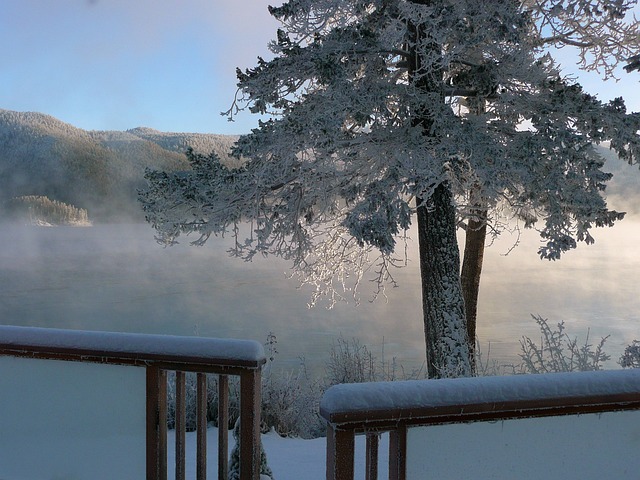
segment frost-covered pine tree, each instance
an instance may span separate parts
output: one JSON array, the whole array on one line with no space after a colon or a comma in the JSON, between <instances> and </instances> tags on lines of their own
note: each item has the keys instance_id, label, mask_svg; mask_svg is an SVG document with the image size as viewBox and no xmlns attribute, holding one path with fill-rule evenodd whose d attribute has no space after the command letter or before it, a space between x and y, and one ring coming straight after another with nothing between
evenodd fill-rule
<instances>
[{"instance_id":1,"label":"frost-covered pine tree","mask_svg":"<svg viewBox=\"0 0 640 480\"><path fill-rule=\"evenodd\" d=\"M604 104L561 75L545 49L542 31L564 28L564 20L554 20L570 4L628 5L618 1L543 2L444 0L291 0L269 11L283 24L271 46L273 60L259 59L256 67L239 73L239 96L228 114L232 117L242 107L271 118L237 142L233 153L246 160L241 168L229 169L214 155L188 154L193 170L182 174L148 173L149 188L140 195L144 209L163 242L173 243L180 234L198 232L202 244L209 236L230 233L235 237L234 254L248 260L257 254L274 254L291 260L303 283L315 285L314 302L325 295L333 303L368 277L382 287L393 280L393 268L404 261L397 252L413 221L417 221L428 373L430 377L472 375L473 360L465 318L456 230L460 219L477 218L478 204L487 212L483 220L498 229L501 213L539 231L544 242L539 252L542 258L556 259L579 241L592 242L591 227L611 225L623 215L608 209L601 194L610 176L601 170L603 162L591 145L608 139L621 157L635 163L640 152L637 115L627 115L622 99Z\"/></svg>"},{"instance_id":2,"label":"frost-covered pine tree","mask_svg":"<svg viewBox=\"0 0 640 480\"><path fill-rule=\"evenodd\" d=\"M638 9L636 1L603 0L577 0L571 1L537 0L523 2L522 7L527 9L532 19L531 24L535 29L534 45L539 49L549 48L572 50L575 62L581 70L598 73L605 80L617 79L622 64L627 72L639 69L640 61L640 34L638 22L634 16ZM461 277L470 346L475 347L477 306L484 251L488 225L488 207L481 195L481 187L471 187L469 192L470 206L466 223L462 224L465 231L465 243ZM470 113L484 111L485 103L491 99L486 98L479 101L471 98ZM495 224L490 229L495 232Z\"/></svg>"},{"instance_id":3,"label":"frost-covered pine tree","mask_svg":"<svg viewBox=\"0 0 640 480\"><path fill-rule=\"evenodd\" d=\"M235 442L235 444L231 452L229 465L228 480L240 480L240 467L241 469L240 460L240 420L238 417L233 429L233 435ZM267 457L260 439L260 467L259 471L261 480L275 480L271 469L268 464Z\"/></svg>"}]
</instances>

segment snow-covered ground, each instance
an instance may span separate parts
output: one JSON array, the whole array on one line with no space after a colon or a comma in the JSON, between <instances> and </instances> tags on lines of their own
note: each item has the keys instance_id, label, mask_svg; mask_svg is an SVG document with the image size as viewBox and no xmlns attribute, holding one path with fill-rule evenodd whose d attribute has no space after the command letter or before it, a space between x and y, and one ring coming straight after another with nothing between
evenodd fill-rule
<instances>
[{"instance_id":1,"label":"snow-covered ground","mask_svg":"<svg viewBox=\"0 0 640 480\"><path fill-rule=\"evenodd\" d=\"M571 421L570 417L547 419L541 424L524 426L528 434L519 433L511 439L510 451L487 442L484 433L468 437L464 456L459 455L459 441L445 431L446 426L431 427L429 431L416 431L422 435L419 448L422 461L413 465L420 470L412 478L419 478L426 469L424 452L450 448L452 439L458 448L452 448L446 461L435 462L440 466L446 464L464 472L476 471L480 465L485 472L500 465L499 473L491 473L487 478L509 479L514 478L551 478L555 479L574 478L597 480L613 478L628 479L637 479L638 456L631 453L638 445L638 436L622 443L624 455L615 455L620 445L619 438L612 438L603 450L611 454L610 461L606 458L602 461L602 447L608 431L593 427L602 424L599 415L585 415L593 418L594 423L584 431L562 424ZM274 480L324 480L326 476L326 438L310 440L283 438L272 432L261 437ZM523 444L531 445L530 432L536 438L548 438L548 426L567 429L565 437L573 431L579 438L567 443L548 441L535 450L538 454L522 450ZM208 429L207 442L207 478L217 479L217 427ZM186 437L187 458L186 463L186 478L195 478L195 459L196 437L195 432L187 432ZM27 476L6 476L0 471L0 479L49 480L53 478L63 478L83 480L85 476L53 476L44 466L40 472L32 472ZM364 436L356 436L355 478L364 478L365 440ZM385 433L381 438L379 450L379 478L388 478L387 464L388 437ZM175 455L174 431L168 431L168 478L174 478ZM528 465L545 472L543 477L531 470L521 471L522 465L507 460L524 458ZM637 412L624 412L622 421L630 422L627 417L635 415L631 423L637 425ZM115 478L103 466L96 477L103 478ZM462 427L465 431L464 437L478 427L477 422ZM595 453L599 460L585 462L586 452ZM591 449L585 450L575 446L586 438ZM120 480L139 480L136 475L127 478L126 474L117 476ZM513 476L504 472L503 463L512 468L511 473L518 472ZM122 465L127 459L113 459L109 462ZM506 422L492 422L501 431ZM447 478L468 478L464 474ZM49 438L52 443L64 439ZM230 450L234 442L230 434ZM437 474L434 478L446 478ZM484 460L477 455L485 455Z\"/></svg>"},{"instance_id":2,"label":"snow-covered ground","mask_svg":"<svg viewBox=\"0 0 640 480\"><path fill-rule=\"evenodd\" d=\"M282 438L274 432L262 436L263 445L275 480L326 480L326 438L308 440L293 438ZM217 428L209 428L207 442L208 459L207 466L208 478L217 478ZM196 441L195 432L187 432L186 437L187 458L186 473L187 478L195 478L195 455ZM363 435L356 438L355 478L364 478L365 458L365 439ZM380 442L379 453L379 478L387 478L386 453L388 449L388 435L383 435ZM169 479L174 475L175 457L174 431L170 431L168 438L168 463ZM233 440L230 434L230 448L232 448Z\"/></svg>"},{"instance_id":3,"label":"snow-covered ground","mask_svg":"<svg viewBox=\"0 0 640 480\"><path fill-rule=\"evenodd\" d=\"M0 472L0 480L42 480L61 479L88 480L101 479L138 480L145 464L144 454L127 457L118 455L117 459L109 455L105 458L104 452L112 450L114 438L100 438L100 433L96 431L96 438L84 438L77 441L67 438L62 428L58 433L31 441L23 451L40 451L57 452L53 458L33 457L31 453L23 455L13 450L10 455L1 455ZM326 478L325 467L326 438L321 438L310 440L283 438L273 432L262 436L263 445L275 480L322 480ZM207 441L207 470L208 478L217 479L217 447L218 429L213 427L208 430ZM196 436L195 432L186 432L186 478L195 478ZM356 478L364 478L364 453L365 437L358 436L356 440ZM168 431L168 478L175 478L175 431ZM387 466L381 463L386 459L384 452L388 451L388 443L386 434L381 440L380 453L381 461L380 466L381 478L386 478ZM68 449L75 451L88 448L93 452L78 458L70 458ZM229 431L230 451L233 446L233 437ZM127 439L132 445L136 443L134 439ZM5 454L10 453L3 447Z\"/></svg>"}]
</instances>

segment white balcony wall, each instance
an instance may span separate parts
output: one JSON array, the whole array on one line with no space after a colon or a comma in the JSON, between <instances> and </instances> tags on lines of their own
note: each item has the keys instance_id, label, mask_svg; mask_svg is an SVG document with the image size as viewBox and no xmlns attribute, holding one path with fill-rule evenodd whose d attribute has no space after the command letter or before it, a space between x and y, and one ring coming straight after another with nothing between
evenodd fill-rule
<instances>
[{"instance_id":1,"label":"white balcony wall","mask_svg":"<svg viewBox=\"0 0 640 480\"><path fill-rule=\"evenodd\" d=\"M0 357L0 479L23 480L84 480L145 479L146 437L146 396L145 369L137 367L8 357Z\"/></svg>"},{"instance_id":2,"label":"white balcony wall","mask_svg":"<svg viewBox=\"0 0 640 480\"><path fill-rule=\"evenodd\" d=\"M621 480L637 480L640 469L640 411L624 411L593 414L515 419L499 421L441 425L410 428L407 433L407 480L454 480L476 478L499 480L512 480L569 479L592 480L612 479Z\"/></svg>"}]
</instances>

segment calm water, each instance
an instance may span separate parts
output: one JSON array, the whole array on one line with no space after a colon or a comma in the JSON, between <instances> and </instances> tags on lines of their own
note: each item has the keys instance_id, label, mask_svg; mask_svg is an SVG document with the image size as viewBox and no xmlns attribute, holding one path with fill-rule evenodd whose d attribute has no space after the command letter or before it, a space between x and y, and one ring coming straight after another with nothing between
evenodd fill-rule
<instances>
[{"instance_id":1,"label":"calm water","mask_svg":"<svg viewBox=\"0 0 640 480\"><path fill-rule=\"evenodd\" d=\"M257 339L263 343L270 331L277 336L278 361L283 368L294 366L302 355L312 366L321 364L336 337L356 337L369 346L378 358L395 358L410 367L420 366L425 355L415 245L409 245L411 264L396 275L401 287L388 291L388 299L370 303L366 291L359 306L343 303L328 311L324 306L308 309L309 290L298 289L296 281L287 277L288 264L272 257L247 263L226 256L226 240L212 240L203 248L180 245L166 249L154 243L152 230L146 225L100 225L88 228L41 228L2 225L0 231L0 321L5 324ZM538 238L532 234L522 237L520 246L507 256L503 256L516 238L506 236L487 250L482 281L477 331L484 351L491 349L491 357L504 363L516 360L519 339L524 335L537 337L537 329L529 314L540 314L554 323L564 319L568 331L582 338L590 326L593 341L610 334L607 351L617 360L625 345L640 337L640 297L636 291L640 260L637 249L640 221L629 218L612 229L597 232L595 246L581 246L557 263L539 261L536 254Z\"/></svg>"}]
</instances>

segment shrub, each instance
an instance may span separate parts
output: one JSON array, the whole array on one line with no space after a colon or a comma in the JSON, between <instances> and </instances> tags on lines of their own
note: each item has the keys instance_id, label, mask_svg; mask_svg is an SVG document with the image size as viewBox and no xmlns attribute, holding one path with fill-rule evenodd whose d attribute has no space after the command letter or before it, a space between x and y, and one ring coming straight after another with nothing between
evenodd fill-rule
<instances>
[{"instance_id":1,"label":"shrub","mask_svg":"<svg viewBox=\"0 0 640 480\"><path fill-rule=\"evenodd\" d=\"M354 338L350 340L346 340L341 336L332 344L329 355L329 359L325 365L326 377L327 382L331 385L343 383L355 383L370 382L379 380L380 375L377 371L376 364L376 359L366 345L362 345L358 339Z\"/></svg>"},{"instance_id":2,"label":"shrub","mask_svg":"<svg viewBox=\"0 0 640 480\"><path fill-rule=\"evenodd\" d=\"M297 371L285 372L281 371L276 374L270 372L265 377L262 388L262 421L264 430L274 429L280 436L289 437L316 438L323 435L326 427L319 415L319 402L324 390L320 381L309 376L303 361Z\"/></svg>"},{"instance_id":3,"label":"shrub","mask_svg":"<svg viewBox=\"0 0 640 480\"><path fill-rule=\"evenodd\" d=\"M640 341L634 340L631 344L626 347L624 351L618 362L623 368L640 368Z\"/></svg>"},{"instance_id":4,"label":"shrub","mask_svg":"<svg viewBox=\"0 0 640 480\"><path fill-rule=\"evenodd\" d=\"M402 365L398 364L395 357L387 361L384 354L384 338L382 345L382 357L380 361L366 345L361 344L359 340L353 337L348 340L340 336L331 346L328 360L325 365L325 375L328 386L343 383L358 383L378 381L389 381L425 378L426 374L425 363L420 367L407 372Z\"/></svg>"},{"instance_id":5,"label":"shrub","mask_svg":"<svg viewBox=\"0 0 640 480\"><path fill-rule=\"evenodd\" d=\"M235 441L230 457L228 477L228 480L240 480L240 450L239 452L240 423L238 419L235 424L233 430L233 434ZM272 480L273 480L273 474L271 469L268 464L267 458L260 438L260 477L263 478L263 476L267 477Z\"/></svg>"},{"instance_id":6,"label":"shrub","mask_svg":"<svg viewBox=\"0 0 640 480\"><path fill-rule=\"evenodd\" d=\"M197 423L196 412L196 402L197 382L195 373L186 373L185 378L185 427L186 431L195 431ZM218 376L213 374L207 374L207 421L218 427ZM176 397L175 372L169 371L167 375L167 424L170 429L175 428L175 407ZM229 424L226 428L231 428L234 424L239 414L239 398L237 381L232 376L229 383Z\"/></svg>"},{"instance_id":7,"label":"shrub","mask_svg":"<svg viewBox=\"0 0 640 480\"><path fill-rule=\"evenodd\" d=\"M609 355L605 353L603 348L608 336L602 338L594 347L589 341L589 331L588 329L584 343L578 343L577 337L572 337L565 333L564 321L559 323L555 329L550 326L547 319L531 315L540 328L541 336L539 345L526 336L520 341L521 349L520 357L522 361L521 367L522 373L540 373L601 370L602 363L610 359Z\"/></svg>"}]
</instances>

